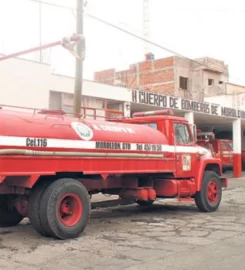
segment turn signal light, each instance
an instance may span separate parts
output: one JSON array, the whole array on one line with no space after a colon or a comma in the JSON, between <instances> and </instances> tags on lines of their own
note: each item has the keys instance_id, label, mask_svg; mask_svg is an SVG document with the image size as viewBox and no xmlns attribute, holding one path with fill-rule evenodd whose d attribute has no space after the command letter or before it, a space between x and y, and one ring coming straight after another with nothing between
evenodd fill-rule
<instances>
[{"instance_id":1,"label":"turn signal light","mask_svg":"<svg viewBox=\"0 0 245 270\"><path fill-rule=\"evenodd\" d=\"M220 154L218 153L216 153L215 156L216 158L220 158Z\"/></svg>"}]
</instances>

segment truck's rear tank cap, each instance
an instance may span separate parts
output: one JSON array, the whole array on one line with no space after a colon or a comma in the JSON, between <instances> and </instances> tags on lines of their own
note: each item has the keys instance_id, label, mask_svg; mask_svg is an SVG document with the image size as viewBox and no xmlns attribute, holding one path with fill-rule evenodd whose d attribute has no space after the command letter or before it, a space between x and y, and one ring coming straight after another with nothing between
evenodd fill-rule
<instances>
[{"instance_id":1,"label":"truck's rear tank cap","mask_svg":"<svg viewBox=\"0 0 245 270\"><path fill-rule=\"evenodd\" d=\"M138 117L152 116L157 115L174 115L172 110L168 109L166 110L160 110L154 111L140 112L134 113L132 116L133 118Z\"/></svg>"}]
</instances>

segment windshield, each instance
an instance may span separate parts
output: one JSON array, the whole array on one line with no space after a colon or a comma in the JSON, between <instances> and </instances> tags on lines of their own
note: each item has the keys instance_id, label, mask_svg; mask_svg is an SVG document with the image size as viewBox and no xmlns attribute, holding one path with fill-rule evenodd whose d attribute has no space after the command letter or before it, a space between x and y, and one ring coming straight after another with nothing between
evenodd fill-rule
<instances>
[{"instance_id":1,"label":"windshield","mask_svg":"<svg viewBox=\"0 0 245 270\"><path fill-rule=\"evenodd\" d=\"M176 139L176 143L179 144L191 144L193 142L192 139L191 135L189 131L188 126L187 124L179 123L174 123L174 127Z\"/></svg>"}]
</instances>

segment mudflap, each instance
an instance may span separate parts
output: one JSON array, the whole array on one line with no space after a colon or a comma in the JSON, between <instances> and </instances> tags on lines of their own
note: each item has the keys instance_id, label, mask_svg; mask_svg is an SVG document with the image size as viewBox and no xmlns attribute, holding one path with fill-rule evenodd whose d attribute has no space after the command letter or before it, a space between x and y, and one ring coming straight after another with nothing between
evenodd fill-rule
<instances>
[{"instance_id":1,"label":"mudflap","mask_svg":"<svg viewBox=\"0 0 245 270\"><path fill-rule=\"evenodd\" d=\"M222 183L222 187L225 188L229 187L228 186L228 178L222 176L220 177L219 177Z\"/></svg>"}]
</instances>

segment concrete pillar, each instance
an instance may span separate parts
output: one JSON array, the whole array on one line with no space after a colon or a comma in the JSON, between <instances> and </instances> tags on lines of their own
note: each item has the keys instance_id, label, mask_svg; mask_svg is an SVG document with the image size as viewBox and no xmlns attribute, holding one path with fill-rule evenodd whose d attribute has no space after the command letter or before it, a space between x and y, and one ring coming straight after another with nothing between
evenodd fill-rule
<instances>
[{"instance_id":1,"label":"concrete pillar","mask_svg":"<svg viewBox=\"0 0 245 270\"><path fill-rule=\"evenodd\" d=\"M188 121L192 126L194 123L194 113L192 112L186 112L184 117L188 120Z\"/></svg>"},{"instance_id":2,"label":"concrete pillar","mask_svg":"<svg viewBox=\"0 0 245 270\"><path fill-rule=\"evenodd\" d=\"M234 178L238 178L242 176L241 161L242 161L241 156L241 140L242 142L241 135L241 119L235 119L237 120L233 120L233 176Z\"/></svg>"},{"instance_id":3,"label":"concrete pillar","mask_svg":"<svg viewBox=\"0 0 245 270\"><path fill-rule=\"evenodd\" d=\"M128 102L124 102L123 107L123 111L124 115L122 115L126 118L132 117L131 116L131 104Z\"/></svg>"}]
</instances>

